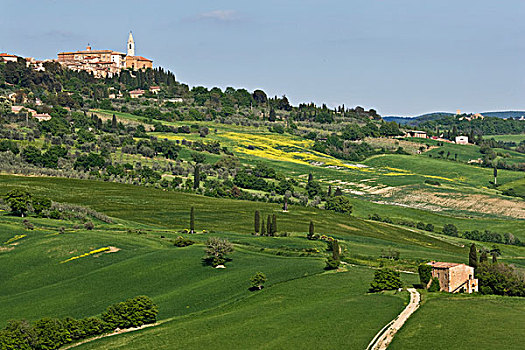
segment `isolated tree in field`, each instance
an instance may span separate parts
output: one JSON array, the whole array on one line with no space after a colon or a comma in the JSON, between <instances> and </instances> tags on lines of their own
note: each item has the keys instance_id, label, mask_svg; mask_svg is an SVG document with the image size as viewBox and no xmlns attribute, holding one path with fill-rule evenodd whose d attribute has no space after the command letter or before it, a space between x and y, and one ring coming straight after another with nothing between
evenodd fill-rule
<instances>
[{"instance_id":1,"label":"isolated tree in field","mask_svg":"<svg viewBox=\"0 0 525 350\"><path fill-rule=\"evenodd\" d=\"M321 187L319 183L313 179L313 176L310 172L308 179L307 185L306 186L306 190L310 199L323 194L321 192Z\"/></svg>"},{"instance_id":2,"label":"isolated tree in field","mask_svg":"<svg viewBox=\"0 0 525 350\"><path fill-rule=\"evenodd\" d=\"M307 237L309 239L313 239L314 233L315 235L314 229L314 225L313 221L310 221L309 227L309 231Z\"/></svg>"},{"instance_id":3,"label":"isolated tree in field","mask_svg":"<svg viewBox=\"0 0 525 350\"><path fill-rule=\"evenodd\" d=\"M337 212L351 214L352 210L352 204L351 206L350 201L347 197L341 196L335 196L327 199L325 206L325 209L330 210L332 210Z\"/></svg>"},{"instance_id":4,"label":"isolated tree in field","mask_svg":"<svg viewBox=\"0 0 525 350\"><path fill-rule=\"evenodd\" d=\"M497 263L497 256L498 258L501 254L501 250L495 246L493 246L491 250L489 252L492 257L492 263Z\"/></svg>"},{"instance_id":5,"label":"isolated tree in field","mask_svg":"<svg viewBox=\"0 0 525 350\"><path fill-rule=\"evenodd\" d=\"M327 197L331 197L332 195L332 186L330 185L328 186Z\"/></svg>"},{"instance_id":6,"label":"isolated tree in field","mask_svg":"<svg viewBox=\"0 0 525 350\"><path fill-rule=\"evenodd\" d=\"M283 211L287 212L288 210L288 198L286 195L284 198Z\"/></svg>"},{"instance_id":7,"label":"isolated tree in field","mask_svg":"<svg viewBox=\"0 0 525 350\"><path fill-rule=\"evenodd\" d=\"M478 262L476 245L473 242L470 247L469 258L469 266L476 268L478 267Z\"/></svg>"},{"instance_id":8,"label":"isolated tree in field","mask_svg":"<svg viewBox=\"0 0 525 350\"><path fill-rule=\"evenodd\" d=\"M275 236L277 232L277 221L276 216L274 213L272 216L272 226L271 224L272 232L272 236Z\"/></svg>"},{"instance_id":9,"label":"isolated tree in field","mask_svg":"<svg viewBox=\"0 0 525 350\"><path fill-rule=\"evenodd\" d=\"M418 268L418 270L420 281L424 288L427 288L429 282L431 278L432 266L428 264L420 264Z\"/></svg>"},{"instance_id":10,"label":"isolated tree in field","mask_svg":"<svg viewBox=\"0 0 525 350\"><path fill-rule=\"evenodd\" d=\"M369 291L372 292L377 292L385 290L394 290L402 287L402 283L400 277L400 272L393 269L388 268L384 268L376 271L373 280L371 283Z\"/></svg>"},{"instance_id":11,"label":"isolated tree in field","mask_svg":"<svg viewBox=\"0 0 525 350\"><path fill-rule=\"evenodd\" d=\"M6 194L4 198L5 202L9 205L13 214L19 216L24 217L29 210L32 201L32 197L30 193L24 190L14 189Z\"/></svg>"},{"instance_id":12,"label":"isolated tree in field","mask_svg":"<svg viewBox=\"0 0 525 350\"><path fill-rule=\"evenodd\" d=\"M331 243L332 256L334 260L340 260L340 248L339 244L337 240L333 240Z\"/></svg>"},{"instance_id":13,"label":"isolated tree in field","mask_svg":"<svg viewBox=\"0 0 525 350\"><path fill-rule=\"evenodd\" d=\"M195 217L194 208L192 205L190 212L190 233L195 233Z\"/></svg>"},{"instance_id":14,"label":"isolated tree in field","mask_svg":"<svg viewBox=\"0 0 525 350\"><path fill-rule=\"evenodd\" d=\"M496 166L494 166L494 172L493 170L494 176L494 184L497 185L497 177L498 171Z\"/></svg>"},{"instance_id":15,"label":"isolated tree in field","mask_svg":"<svg viewBox=\"0 0 525 350\"><path fill-rule=\"evenodd\" d=\"M261 222L261 236L266 236L266 227L264 219Z\"/></svg>"},{"instance_id":16,"label":"isolated tree in field","mask_svg":"<svg viewBox=\"0 0 525 350\"><path fill-rule=\"evenodd\" d=\"M194 176L193 189L198 189L200 186L200 168L199 164L196 164L194 170Z\"/></svg>"},{"instance_id":17,"label":"isolated tree in field","mask_svg":"<svg viewBox=\"0 0 525 350\"><path fill-rule=\"evenodd\" d=\"M488 253L486 249L482 247L480 256L479 261L480 265L482 263L486 263L488 260Z\"/></svg>"},{"instance_id":18,"label":"isolated tree in field","mask_svg":"<svg viewBox=\"0 0 525 350\"><path fill-rule=\"evenodd\" d=\"M267 278L265 274L261 272L257 272L252 276L250 280L251 284L251 288L254 289L260 290L262 289L264 284L267 280Z\"/></svg>"},{"instance_id":19,"label":"isolated tree in field","mask_svg":"<svg viewBox=\"0 0 525 350\"><path fill-rule=\"evenodd\" d=\"M260 212L257 210L256 209L254 216L254 231L256 235L258 235L260 231Z\"/></svg>"},{"instance_id":20,"label":"isolated tree in field","mask_svg":"<svg viewBox=\"0 0 525 350\"><path fill-rule=\"evenodd\" d=\"M337 187L334 193L334 196L342 196L343 194L342 190L338 187Z\"/></svg>"},{"instance_id":21,"label":"isolated tree in field","mask_svg":"<svg viewBox=\"0 0 525 350\"><path fill-rule=\"evenodd\" d=\"M272 220L270 215L268 215L266 225L267 223L266 231L268 236L273 236L272 227Z\"/></svg>"},{"instance_id":22,"label":"isolated tree in field","mask_svg":"<svg viewBox=\"0 0 525 350\"><path fill-rule=\"evenodd\" d=\"M116 130L118 125L117 123L117 119L115 114L113 114L112 119L111 125L113 130Z\"/></svg>"},{"instance_id":23,"label":"isolated tree in field","mask_svg":"<svg viewBox=\"0 0 525 350\"><path fill-rule=\"evenodd\" d=\"M206 256L205 260L213 266L221 265L225 263L227 254L231 253L234 249L232 244L226 239L215 237L210 237L207 241L205 250Z\"/></svg>"}]
</instances>

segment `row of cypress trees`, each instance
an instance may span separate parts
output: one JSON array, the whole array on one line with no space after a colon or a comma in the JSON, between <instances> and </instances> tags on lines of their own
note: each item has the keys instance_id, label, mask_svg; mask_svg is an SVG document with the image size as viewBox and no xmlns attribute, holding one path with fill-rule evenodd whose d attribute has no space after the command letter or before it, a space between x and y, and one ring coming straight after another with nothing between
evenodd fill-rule
<instances>
[{"instance_id":1,"label":"row of cypress trees","mask_svg":"<svg viewBox=\"0 0 525 350\"><path fill-rule=\"evenodd\" d=\"M266 223L263 217L261 220L261 213L257 210L254 215L254 235L267 236L275 236L277 233L277 219L275 214L267 216Z\"/></svg>"}]
</instances>

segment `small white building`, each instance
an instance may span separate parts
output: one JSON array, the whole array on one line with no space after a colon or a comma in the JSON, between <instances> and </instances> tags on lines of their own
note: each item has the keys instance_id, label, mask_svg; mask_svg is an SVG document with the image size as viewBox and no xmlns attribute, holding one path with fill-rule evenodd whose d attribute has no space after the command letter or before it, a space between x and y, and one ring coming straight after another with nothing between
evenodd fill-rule
<instances>
[{"instance_id":1,"label":"small white building","mask_svg":"<svg viewBox=\"0 0 525 350\"><path fill-rule=\"evenodd\" d=\"M469 142L469 140L468 136L456 136L455 141L456 144L468 144Z\"/></svg>"}]
</instances>

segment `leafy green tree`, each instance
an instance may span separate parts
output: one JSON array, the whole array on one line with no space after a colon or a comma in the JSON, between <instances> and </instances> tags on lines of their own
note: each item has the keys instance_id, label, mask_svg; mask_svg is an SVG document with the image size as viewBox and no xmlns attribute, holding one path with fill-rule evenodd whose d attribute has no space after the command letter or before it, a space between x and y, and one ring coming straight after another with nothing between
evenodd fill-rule
<instances>
[{"instance_id":1,"label":"leafy green tree","mask_svg":"<svg viewBox=\"0 0 525 350\"><path fill-rule=\"evenodd\" d=\"M434 277L433 276L432 281L428 289L429 292L439 292L441 288L440 285L439 279L436 277Z\"/></svg>"},{"instance_id":2,"label":"leafy green tree","mask_svg":"<svg viewBox=\"0 0 525 350\"><path fill-rule=\"evenodd\" d=\"M32 202L32 197L30 193L24 190L18 189L14 189L7 193L4 198L5 202L9 205L13 214L19 216L24 217L29 210Z\"/></svg>"},{"instance_id":3,"label":"leafy green tree","mask_svg":"<svg viewBox=\"0 0 525 350\"><path fill-rule=\"evenodd\" d=\"M257 210L256 209L254 216L254 232L257 236L259 234L260 230L260 225L261 227L260 220L260 212Z\"/></svg>"},{"instance_id":4,"label":"leafy green tree","mask_svg":"<svg viewBox=\"0 0 525 350\"><path fill-rule=\"evenodd\" d=\"M371 283L369 291L372 292L377 292L385 290L394 290L400 288L402 288L402 284L400 276L400 272L393 269L387 268L376 270L373 281Z\"/></svg>"},{"instance_id":5,"label":"leafy green tree","mask_svg":"<svg viewBox=\"0 0 525 350\"><path fill-rule=\"evenodd\" d=\"M311 199L317 196L320 196L322 191L321 187L319 183L313 179L313 175L309 173L308 183L307 181L306 190L310 199Z\"/></svg>"},{"instance_id":6,"label":"leafy green tree","mask_svg":"<svg viewBox=\"0 0 525 350\"><path fill-rule=\"evenodd\" d=\"M458 235L458 231L457 227L453 224L445 224L443 228L443 234L450 236L457 237Z\"/></svg>"},{"instance_id":7,"label":"leafy green tree","mask_svg":"<svg viewBox=\"0 0 525 350\"><path fill-rule=\"evenodd\" d=\"M502 263L484 263L479 265L478 269L476 269L476 276L479 282L480 290L483 294L490 294L525 297L525 280L521 272L514 268L513 266Z\"/></svg>"},{"instance_id":8,"label":"leafy green tree","mask_svg":"<svg viewBox=\"0 0 525 350\"><path fill-rule=\"evenodd\" d=\"M347 197L341 196L335 196L327 199L325 206L325 209L330 210L336 211L337 212L351 214L352 212L352 204L351 206L350 201Z\"/></svg>"},{"instance_id":9,"label":"leafy green tree","mask_svg":"<svg viewBox=\"0 0 525 350\"><path fill-rule=\"evenodd\" d=\"M469 266L476 268L478 267L478 262L476 245L473 242L470 247L469 256Z\"/></svg>"},{"instance_id":10,"label":"leafy green tree","mask_svg":"<svg viewBox=\"0 0 525 350\"><path fill-rule=\"evenodd\" d=\"M215 267L216 266L224 264L226 261L226 255L234 251L233 245L226 239L215 237L211 237L207 239L205 251L206 255L206 261Z\"/></svg>"},{"instance_id":11,"label":"leafy green tree","mask_svg":"<svg viewBox=\"0 0 525 350\"><path fill-rule=\"evenodd\" d=\"M262 289L264 284L267 280L267 278L265 274L261 272L257 272L250 278L251 288L254 289L260 290Z\"/></svg>"},{"instance_id":12,"label":"leafy green tree","mask_svg":"<svg viewBox=\"0 0 525 350\"><path fill-rule=\"evenodd\" d=\"M48 210L50 209L52 204L51 200L45 197L34 197L32 200L32 204L34 212L38 215L41 215L43 211Z\"/></svg>"},{"instance_id":13,"label":"leafy green tree","mask_svg":"<svg viewBox=\"0 0 525 350\"><path fill-rule=\"evenodd\" d=\"M488 251L485 249L481 249L481 253L479 259L479 263L484 263L488 261Z\"/></svg>"},{"instance_id":14,"label":"leafy green tree","mask_svg":"<svg viewBox=\"0 0 525 350\"><path fill-rule=\"evenodd\" d=\"M108 324L108 328L112 330L118 328L122 329L141 326L145 324L148 324L156 322L156 317L158 313L158 307L148 296L139 296L134 298L112 305L106 309L106 311L102 314L101 319Z\"/></svg>"},{"instance_id":15,"label":"leafy green tree","mask_svg":"<svg viewBox=\"0 0 525 350\"><path fill-rule=\"evenodd\" d=\"M421 284L426 288L431 278L432 268L432 266L428 264L420 264L418 268L418 271Z\"/></svg>"},{"instance_id":16,"label":"leafy green tree","mask_svg":"<svg viewBox=\"0 0 525 350\"><path fill-rule=\"evenodd\" d=\"M195 233L195 211L193 205L190 210L190 233Z\"/></svg>"},{"instance_id":17,"label":"leafy green tree","mask_svg":"<svg viewBox=\"0 0 525 350\"><path fill-rule=\"evenodd\" d=\"M497 259L501 254L501 250L495 246L493 246L489 253L492 257L492 263L497 263Z\"/></svg>"},{"instance_id":18,"label":"leafy green tree","mask_svg":"<svg viewBox=\"0 0 525 350\"><path fill-rule=\"evenodd\" d=\"M204 163L206 159L206 157L204 153L200 152L193 152L191 155L193 161L197 164Z\"/></svg>"},{"instance_id":19,"label":"leafy green tree","mask_svg":"<svg viewBox=\"0 0 525 350\"><path fill-rule=\"evenodd\" d=\"M340 265L340 260L336 259L335 259L331 256L326 259L326 264L325 268L326 270L330 270L337 269Z\"/></svg>"}]
</instances>

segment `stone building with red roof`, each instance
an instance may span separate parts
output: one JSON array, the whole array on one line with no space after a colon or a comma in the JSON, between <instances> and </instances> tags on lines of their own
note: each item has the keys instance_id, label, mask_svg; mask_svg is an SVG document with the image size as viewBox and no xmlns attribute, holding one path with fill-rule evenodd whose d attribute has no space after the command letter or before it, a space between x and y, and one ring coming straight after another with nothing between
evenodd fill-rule
<instances>
[{"instance_id":1,"label":"stone building with red roof","mask_svg":"<svg viewBox=\"0 0 525 350\"><path fill-rule=\"evenodd\" d=\"M450 292L451 293L464 292L469 294L478 291L478 280L474 278L474 268L464 264L441 262L430 262L429 265L432 266L432 278L438 278L440 286L440 291Z\"/></svg>"}]
</instances>

